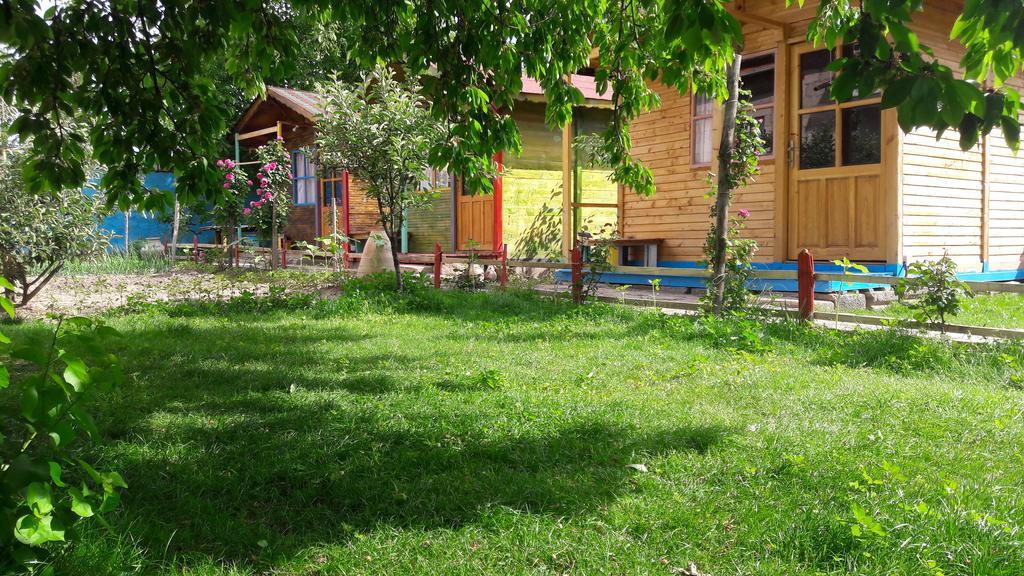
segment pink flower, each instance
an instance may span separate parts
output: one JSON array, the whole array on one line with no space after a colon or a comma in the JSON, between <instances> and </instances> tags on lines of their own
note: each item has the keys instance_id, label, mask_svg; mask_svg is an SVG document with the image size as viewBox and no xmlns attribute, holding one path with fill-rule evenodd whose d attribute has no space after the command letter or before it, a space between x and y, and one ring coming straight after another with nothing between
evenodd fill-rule
<instances>
[{"instance_id":1,"label":"pink flower","mask_svg":"<svg viewBox=\"0 0 1024 576\"><path fill-rule=\"evenodd\" d=\"M278 165L274 162L272 162L268 164L269 170L272 171L276 170L277 166Z\"/></svg>"},{"instance_id":2,"label":"pink flower","mask_svg":"<svg viewBox=\"0 0 1024 576\"><path fill-rule=\"evenodd\" d=\"M245 208L243 211L243 215L247 216L251 214L251 209L249 208Z\"/></svg>"},{"instance_id":3,"label":"pink flower","mask_svg":"<svg viewBox=\"0 0 1024 576\"><path fill-rule=\"evenodd\" d=\"M269 201L270 200L272 199L272 195L270 192L266 192L263 197L264 199Z\"/></svg>"},{"instance_id":4,"label":"pink flower","mask_svg":"<svg viewBox=\"0 0 1024 576\"><path fill-rule=\"evenodd\" d=\"M269 184L269 180L265 178L264 178L260 180L261 186L265 187Z\"/></svg>"},{"instance_id":5,"label":"pink flower","mask_svg":"<svg viewBox=\"0 0 1024 576\"><path fill-rule=\"evenodd\" d=\"M219 159L218 159L216 163L217 166L220 167L224 167L225 165L223 160Z\"/></svg>"},{"instance_id":6,"label":"pink flower","mask_svg":"<svg viewBox=\"0 0 1024 576\"><path fill-rule=\"evenodd\" d=\"M283 143L284 139L283 136L278 135L276 139L278 141L282 141Z\"/></svg>"},{"instance_id":7,"label":"pink flower","mask_svg":"<svg viewBox=\"0 0 1024 576\"><path fill-rule=\"evenodd\" d=\"M236 165L234 161L231 160L227 160L225 164L229 169L233 169Z\"/></svg>"},{"instance_id":8,"label":"pink flower","mask_svg":"<svg viewBox=\"0 0 1024 576\"><path fill-rule=\"evenodd\" d=\"M750 211L746 209L743 209L739 210L738 215L742 218L748 218L750 215Z\"/></svg>"},{"instance_id":9,"label":"pink flower","mask_svg":"<svg viewBox=\"0 0 1024 576\"><path fill-rule=\"evenodd\" d=\"M235 177L236 176L232 173L228 173L225 177L227 181L233 181Z\"/></svg>"},{"instance_id":10,"label":"pink flower","mask_svg":"<svg viewBox=\"0 0 1024 576\"><path fill-rule=\"evenodd\" d=\"M230 188L231 184L230 182L224 182L223 185L224 188Z\"/></svg>"},{"instance_id":11,"label":"pink flower","mask_svg":"<svg viewBox=\"0 0 1024 576\"><path fill-rule=\"evenodd\" d=\"M292 179L293 176L292 175L291 171L288 171L286 174L288 179Z\"/></svg>"},{"instance_id":12,"label":"pink flower","mask_svg":"<svg viewBox=\"0 0 1024 576\"><path fill-rule=\"evenodd\" d=\"M257 203L255 201L251 201L250 203L250 207L255 207Z\"/></svg>"},{"instance_id":13,"label":"pink flower","mask_svg":"<svg viewBox=\"0 0 1024 576\"><path fill-rule=\"evenodd\" d=\"M253 184L253 182L250 178L248 181L247 179L247 184L250 186L254 185Z\"/></svg>"}]
</instances>

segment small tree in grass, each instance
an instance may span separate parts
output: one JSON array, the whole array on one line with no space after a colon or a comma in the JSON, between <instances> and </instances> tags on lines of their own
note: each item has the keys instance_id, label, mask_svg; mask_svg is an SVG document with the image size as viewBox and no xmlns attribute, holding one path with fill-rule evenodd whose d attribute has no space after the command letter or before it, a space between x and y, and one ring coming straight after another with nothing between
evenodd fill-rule
<instances>
[{"instance_id":1,"label":"small tree in grass","mask_svg":"<svg viewBox=\"0 0 1024 576\"><path fill-rule=\"evenodd\" d=\"M420 94L416 77L399 82L390 69L380 66L365 76L362 83L354 85L345 84L336 80L320 86L324 110L318 121L318 158L322 169L344 170L367 184L367 195L376 201L380 223L390 241L398 291L402 291L402 280L399 262L399 237L406 209L425 203L431 199L433 191L423 189L418 185L431 162L430 153L443 138L442 124L431 115L427 103Z\"/></svg>"},{"instance_id":2,"label":"small tree in grass","mask_svg":"<svg viewBox=\"0 0 1024 576\"><path fill-rule=\"evenodd\" d=\"M97 255L109 246L109 235L99 230L98 225L103 208L100 199L91 197L77 189L59 191L51 193L33 193L26 190L21 163L21 152L10 150L0 162L0 276L8 279L14 287L3 288L16 307L26 306L70 260Z\"/></svg>"}]
</instances>

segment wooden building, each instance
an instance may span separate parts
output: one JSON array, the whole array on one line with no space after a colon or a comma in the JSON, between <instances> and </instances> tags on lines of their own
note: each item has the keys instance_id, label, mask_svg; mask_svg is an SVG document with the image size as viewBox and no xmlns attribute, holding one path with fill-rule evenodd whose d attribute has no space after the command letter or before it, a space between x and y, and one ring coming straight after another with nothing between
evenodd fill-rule
<instances>
[{"instance_id":1,"label":"wooden building","mask_svg":"<svg viewBox=\"0 0 1024 576\"><path fill-rule=\"evenodd\" d=\"M455 175L431 171L422 185L432 188L435 193L430 203L408 211L401 250L413 253L431 253L437 243L446 251L472 249L495 250L507 244L511 255L523 258L558 258L569 251L571 238L579 231L615 226L618 216L619 188L609 181L610 170L587 165L571 148L575 136L604 129L610 116L610 98L595 93L593 76L573 75L572 80L584 94L584 104L577 109L576 120L562 131L549 129L544 122L543 91L537 83L524 77L524 87L512 114L522 134L523 154L500 154L497 158L503 169L494 186L494 193L485 195L466 189ZM362 183L346 174L323 174L313 164L311 151L315 146L315 121L321 111L319 95L311 92L268 86L266 98L254 101L233 128L237 157L244 162L255 148L280 134L292 156L294 206L283 235L290 241L310 241L331 231L331 202L337 204L338 229L358 240L364 240L371 230L379 229L376 202L366 197Z\"/></svg>"},{"instance_id":2,"label":"wooden building","mask_svg":"<svg viewBox=\"0 0 1024 576\"><path fill-rule=\"evenodd\" d=\"M733 7L744 28L742 79L752 98L767 139L767 152L760 162L761 176L734 196L733 208L751 211L745 233L759 242L758 260L766 267L790 267L801 249L809 249L817 261L848 257L879 272L898 272L905 263L950 254L966 277L999 280L1024 278L1024 158L1012 155L1000 133L993 133L972 150L961 152L954 129L937 139L928 129L904 134L897 125L895 110L881 110L877 94L837 104L828 96L832 73L825 68L831 60L858 47L848 44L834 51L814 47L806 41L808 23L815 13L816 2L787 8L784 0L748 0ZM692 266L702 257L702 246L709 223L708 172L714 169L722 117L719 106L707 99L653 83L663 105L632 124L633 151L654 173L657 194L646 199L626 192L622 200L620 227L624 237L658 243L660 266ZM914 16L913 29L944 63L956 69L963 48L948 38L960 6L960 2L931 0Z\"/></svg>"}]
</instances>

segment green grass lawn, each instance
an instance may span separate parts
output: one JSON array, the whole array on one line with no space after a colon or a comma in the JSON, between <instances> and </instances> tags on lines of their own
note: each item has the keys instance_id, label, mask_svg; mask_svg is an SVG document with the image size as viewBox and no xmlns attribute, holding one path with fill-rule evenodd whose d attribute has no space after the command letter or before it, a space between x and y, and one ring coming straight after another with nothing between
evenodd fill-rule
<instances>
[{"instance_id":1,"label":"green grass lawn","mask_svg":"<svg viewBox=\"0 0 1024 576\"><path fill-rule=\"evenodd\" d=\"M1006 328L1024 328L1024 294L1000 293L998 294L983 294L963 300L963 311L958 315L949 319L949 323L974 326ZM914 319L914 311L903 304L897 303L880 310L869 310L859 309L842 311L864 314L884 316L893 318L908 319Z\"/></svg>"},{"instance_id":2,"label":"green grass lawn","mask_svg":"<svg viewBox=\"0 0 1024 576\"><path fill-rule=\"evenodd\" d=\"M700 327L690 319L601 305L577 309L532 295L426 294L412 300L360 297L282 309L250 299L236 305L167 307L113 317L124 337L114 344L130 374L129 384L92 407L108 440L91 455L104 467L121 471L130 485L108 531L93 522L60 563L66 574L437 574L678 574L691 560L707 574L948 574L1007 575L1024 573L1024 393L1008 385L1007 357L1022 358L1021 347L962 347L891 333L834 333L735 321ZM38 325L26 324L4 330L21 339L41 336Z\"/></svg>"}]
</instances>

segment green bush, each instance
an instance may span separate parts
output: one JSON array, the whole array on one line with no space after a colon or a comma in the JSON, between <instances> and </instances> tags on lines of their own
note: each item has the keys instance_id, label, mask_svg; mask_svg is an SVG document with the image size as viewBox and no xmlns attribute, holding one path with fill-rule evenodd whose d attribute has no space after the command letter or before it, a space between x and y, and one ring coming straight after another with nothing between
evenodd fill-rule
<instances>
[{"instance_id":1,"label":"green bush","mask_svg":"<svg viewBox=\"0 0 1024 576\"><path fill-rule=\"evenodd\" d=\"M98 321L79 317L59 318L47 342L16 345L0 333L0 379L2 426L0 430L0 572L24 570L39 573L53 573L46 563L48 554L73 538L75 525L82 519L94 517L103 522L102 515L116 508L120 499L119 491L128 486L117 472L97 470L82 458L79 452L85 442L98 440L99 433L85 406L97 390L106 390L121 384L123 377L117 358L105 350L102 340L117 332ZM0 305L13 318L13 304L0 296ZM4 280L0 285L10 290L11 284Z\"/></svg>"},{"instance_id":2,"label":"green bush","mask_svg":"<svg viewBox=\"0 0 1024 576\"><path fill-rule=\"evenodd\" d=\"M954 261L947 256L935 261L923 261L910 264L907 277L901 279L895 287L895 291L901 302L909 298L915 298L905 303L913 312L918 321L931 323L938 322L943 331L948 317L958 315L962 310L962 300L973 296L969 286L958 278L956 274L957 267Z\"/></svg>"}]
</instances>

